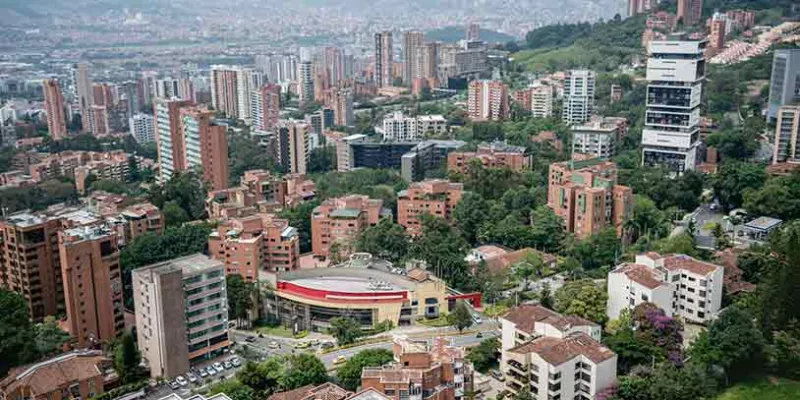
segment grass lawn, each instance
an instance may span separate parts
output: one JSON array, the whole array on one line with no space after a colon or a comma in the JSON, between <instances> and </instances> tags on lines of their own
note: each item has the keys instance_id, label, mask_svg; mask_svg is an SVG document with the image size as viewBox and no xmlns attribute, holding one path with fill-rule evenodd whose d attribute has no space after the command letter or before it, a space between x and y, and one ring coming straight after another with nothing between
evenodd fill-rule
<instances>
[{"instance_id":1,"label":"grass lawn","mask_svg":"<svg viewBox=\"0 0 800 400\"><path fill-rule=\"evenodd\" d=\"M255 328L256 332L261 334L289 338L299 338L303 337L307 335L303 335L303 332L301 332L296 336L292 335L292 330L283 326L276 326L272 327L268 326L263 326Z\"/></svg>"},{"instance_id":2,"label":"grass lawn","mask_svg":"<svg viewBox=\"0 0 800 400\"><path fill-rule=\"evenodd\" d=\"M773 382L767 378L763 378L758 380L738 384L725 391L715 400L745 400L758 399L781 400L791 400L800 399L800 382L781 379L777 379Z\"/></svg>"},{"instance_id":3,"label":"grass lawn","mask_svg":"<svg viewBox=\"0 0 800 400\"><path fill-rule=\"evenodd\" d=\"M443 327L450 326L446 314L439 317L432 319L421 319L416 322L431 327Z\"/></svg>"}]
</instances>

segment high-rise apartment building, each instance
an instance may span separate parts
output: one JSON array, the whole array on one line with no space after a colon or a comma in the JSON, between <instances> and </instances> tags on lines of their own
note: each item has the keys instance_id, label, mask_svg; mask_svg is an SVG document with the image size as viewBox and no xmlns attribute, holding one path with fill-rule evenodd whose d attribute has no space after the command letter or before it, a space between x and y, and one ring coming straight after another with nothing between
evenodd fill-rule
<instances>
[{"instance_id":1,"label":"high-rise apartment building","mask_svg":"<svg viewBox=\"0 0 800 400\"><path fill-rule=\"evenodd\" d=\"M481 39L479 39L480 33L480 28L479 24L475 23L471 23L467 25L466 33L466 37L465 37L467 41L476 41Z\"/></svg>"},{"instance_id":2,"label":"high-rise apartment building","mask_svg":"<svg viewBox=\"0 0 800 400\"><path fill-rule=\"evenodd\" d=\"M172 378L187 372L191 364L219 355L231 345L228 334L227 301L224 264L199 253L135 269L132 273L132 282L136 312L137 343L143 360L150 369L152 377Z\"/></svg>"},{"instance_id":3,"label":"high-rise apartment building","mask_svg":"<svg viewBox=\"0 0 800 400\"><path fill-rule=\"evenodd\" d=\"M175 171L182 171L186 169L186 157L185 142L183 134L180 109L192 105L191 101L182 100L156 99L154 107L155 111L155 123L156 139L158 150L158 159L160 176L158 181L163 184L170 179Z\"/></svg>"},{"instance_id":4,"label":"high-rise apartment building","mask_svg":"<svg viewBox=\"0 0 800 400\"><path fill-rule=\"evenodd\" d=\"M249 121L251 117L250 113L251 109L250 102L252 89L253 90L261 86L261 76L250 69L237 66L213 66L211 72L211 90L212 104L215 110L221 111L228 116L237 118Z\"/></svg>"},{"instance_id":5,"label":"high-rise apartment building","mask_svg":"<svg viewBox=\"0 0 800 400\"><path fill-rule=\"evenodd\" d=\"M119 85L120 102L124 105L126 115L129 119L136 114L141 112L143 104L139 86L139 83L135 81L126 81Z\"/></svg>"},{"instance_id":6,"label":"high-rise apartment building","mask_svg":"<svg viewBox=\"0 0 800 400\"><path fill-rule=\"evenodd\" d=\"M703 0L677 0L677 9L676 18L682 21L684 26L692 26L698 24L702 18Z\"/></svg>"},{"instance_id":7,"label":"high-rise apartment building","mask_svg":"<svg viewBox=\"0 0 800 400\"><path fill-rule=\"evenodd\" d=\"M309 124L298 122L288 122L281 125L278 129L278 160L284 171L296 174L306 174L306 166L311 150L317 147L318 142L312 128Z\"/></svg>"},{"instance_id":8,"label":"high-rise apartment building","mask_svg":"<svg viewBox=\"0 0 800 400\"><path fill-rule=\"evenodd\" d=\"M420 219L421 215L430 215L434 217L441 218L448 222L452 221L452 214L463 193L463 184L440 179L434 179L411 183L408 189L398 192L398 223L406 228L410 235L415 236L422 233L422 223Z\"/></svg>"},{"instance_id":9,"label":"high-rise apartment building","mask_svg":"<svg viewBox=\"0 0 800 400\"><path fill-rule=\"evenodd\" d=\"M375 67L374 69L376 85L380 88L393 86L393 54L392 31L385 31L380 33L375 33Z\"/></svg>"},{"instance_id":10,"label":"high-rise apartment building","mask_svg":"<svg viewBox=\"0 0 800 400\"><path fill-rule=\"evenodd\" d=\"M344 68L344 55L342 49L334 47L327 47L324 49L323 60L324 66L327 72L331 86L338 86L345 79Z\"/></svg>"},{"instance_id":11,"label":"high-rise apartment building","mask_svg":"<svg viewBox=\"0 0 800 400\"><path fill-rule=\"evenodd\" d=\"M333 107L334 113L335 125L340 126L352 126L355 122L353 108L353 96L351 88L339 88L333 90L332 109Z\"/></svg>"},{"instance_id":12,"label":"high-rise apartment building","mask_svg":"<svg viewBox=\"0 0 800 400\"><path fill-rule=\"evenodd\" d=\"M785 105L797 104L800 103L800 49L779 49L774 51L772 68L770 80L769 106L767 115L769 121L774 121L777 115L779 108Z\"/></svg>"},{"instance_id":13,"label":"high-rise apartment building","mask_svg":"<svg viewBox=\"0 0 800 400\"><path fill-rule=\"evenodd\" d=\"M711 21L709 40L709 46L717 52L722 51L724 47L726 34L727 17L723 14L715 13Z\"/></svg>"},{"instance_id":14,"label":"high-rise apartment building","mask_svg":"<svg viewBox=\"0 0 800 400\"><path fill-rule=\"evenodd\" d=\"M235 274L241 275L248 282L257 282L259 271L282 272L298 269L299 263L299 236L296 228L290 226L288 220L278 218L273 214L260 213L244 217L231 218L221 223L209 237L209 250L211 257L223 261L225 265L226 275Z\"/></svg>"},{"instance_id":15,"label":"high-rise apartment building","mask_svg":"<svg viewBox=\"0 0 800 400\"><path fill-rule=\"evenodd\" d=\"M94 105L100 105L105 107L110 108L116 105L118 96L118 93L115 86L107 83L96 83L92 85Z\"/></svg>"},{"instance_id":16,"label":"high-rise apartment building","mask_svg":"<svg viewBox=\"0 0 800 400\"><path fill-rule=\"evenodd\" d=\"M386 116L383 121L383 139L389 141L413 141L418 139L417 121L416 117L406 116L403 115L402 111L395 111L395 112Z\"/></svg>"},{"instance_id":17,"label":"high-rise apartment building","mask_svg":"<svg viewBox=\"0 0 800 400\"><path fill-rule=\"evenodd\" d=\"M206 109L192 107L180 109L183 137L185 141L186 169L201 168L204 180L210 184L212 190L220 190L228 187L228 160L227 127L214 124L214 112Z\"/></svg>"},{"instance_id":18,"label":"high-rise apartment building","mask_svg":"<svg viewBox=\"0 0 800 400\"><path fill-rule=\"evenodd\" d=\"M54 79L47 79L43 81L43 88L45 104L45 110L47 119L48 133L53 140L59 140L67 137L67 132L64 97L63 96L58 81Z\"/></svg>"},{"instance_id":19,"label":"high-rise apartment building","mask_svg":"<svg viewBox=\"0 0 800 400\"><path fill-rule=\"evenodd\" d=\"M153 82L154 87L153 92L156 98L170 99L175 98L183 100L188 100L195 101L195 93L193 84L191 80L186 78L177 79L171 78L166 78L162 79L155 79Z\"/></svg>"},{"instance_id":20,"label":"high-rise apartment building","mask_svg":"<svg viewBox=\"0 0 800 400\"><path fill-rule=\"evenodd\" d=\"M120 252L117 235L113 230L105 226L86 226L60 231L58 244L60 257L68 328L70 333L77 341L77 346L83 348L110 341L125 330L123 306L122 272L119 261Z\"/></svg>"},{"instance_id":21,"label":"high-rise apartment building","mask_svg":"<svg viewBox=\"0 0 800 400\"><path fill-rule=\"evenodd\" d=\"M594 71L586 70L569 70L566 75L564 87L564 96L562 117L563 121L569 124L576 124L584 122L588 120L594 110L595 102L595 86L596 76Z\"/></svg>"},{"instance_id":22,"label":"high-rise apartment building","mask_svg":"<svg viewBox=\"0 0 800 400\"><path fill-rule=\"evenodd\" d=\"M149 143L155 140L155 118L149 114L137 113L131 117L130 116L129 123L130 133L139 144Z\"/></svg>"},{"instance_id":23,"label":"high-rise apartment building","mask_svg":"<svg viewBox=\"0 0 800 400\"><path fill-rule=\"evenodd\" d=\"M585 238L598 233L607 227L616 228L617 235L621 235L624 223L632 217L633 207L633 194L631 188L617 184L617 169L615 163L598 159L582 161L569 161L550 164L548 188L548 206L565 221L565 229L580 238Z\"/></svg>"},{"instance_id":24,"label":"high-rise apartment building","mask_svg":"<svg viewBox=\"0 0 800 400\"><path fill-rule=\"evenodd\" d=\"M355 242L360 236L362 231L370 226L376 225L382 217L391 217L391 211L383 208L383 201L379 199L371 199L363 195L350 195L345 197L327 199L314 209L311 217L312 251L317 258L335 257L331 253L331 247L338 248L338 256L344 258L354 251Z\"/></svg>"},{"instance_id":25,"label":"high-rise apartment building","mask_svg":"<svg viewBox=\"0 0 800 400\"><path fill-rule=\"evenodd\" d=\"M74 82L75 86L75 92L77 105L82 119L82 126L83 132L90 132L89 113L90 107L94 105L93 92L93 87L90 75L89 63L81 62L75 66L75 78Z\"/></svg>"},{"instance_id":26,"label":"high-rise apartment building","mask_svg":"<svg viewBox=\"0 0 800 400\"><path fill-rule=\"evenodd\" d=\"M414 79L424 77L423 65L424 59L424 33L421 31L408 31L403 33L403 82L406 86L410 86Z\"/></svg>"},{"instance_id":27,"label":"high-rise apartment building","mask_svg":"<svg viewBox=\"0 0 800 400\"><path fill-rule=\"evenodd\" d=\"M299 103L304 104L310 103L315 100L314 87L314 72L313 63L310 61L301 61L298 65L298 72L297 72Z\"/></svg>"},{"instance_id":28,"label":"high-rise apartment building","mask_svg":"<svg viewBox=\"0 0 800 400\"><path fill-rule=\"evenodd\" d=\"M253 122L252 130L271 131L277 126L280 115L281 93L281 87L276 84L267 84L251 92L251 114Z\"/></svg>"},{"instance_id":29,"label":"high-rise apartment building","mask_svg":"<svg viewBox=\"0 0 800 400\"><path fill-rule=\"evenodd\" d=\"M424 43L422 65L422 77L430 80L432 79L436 81L439 62L439 50L441 46L441 42Z\"/></svg>"},{"instance_id":30,"label":"high-rise apartment building","mask_svg":"<svg viewBox=\"0 0 800 400\"><path fill-rule=\"evenodd\" d=\"M553 104L554 98L553 87L550 85L544 84L531 88L531 108L532 116L538 118L550 118L553 114Z\"/></svg>"},{"instance_id":31,"label":"high-rise apartment building","mask_svg":"<svg viewBox=\"0 0 800 400\"><path fill-rule=\"evenodd\" d=\"M595 158L604 158L609 159L615 155L617 145L624 135L627 127L627 123L624 119L610 118L595 118L585 123L571 126L573 153L587 154Z\"/></svg>"},{"instance_id":32,"label":"high-rise apartment building","mask_svg":"<svg viewBox=\"0 0 800 400\"><path fill-rule=\"evenodd\" d=\"M700 111L703 81L705 80L705 41L652 41L649 46L649 56L646 75L648 82L646 105L645 125L642 134L643 156L643 164L664 166L674 173L678 174L695 168L699 136Z\"/></svg>"},{"instance_id":33,"label":"high-rise apartment building","mask_svg":"<svg viewBox=\"0 0 800 400\"><path fill-rule=\"evenodd\" d=\"M628 17L640 14L647 13L653 10L657 5L659 0L628 0Z\"/></svg>"},{"instance_id":34,"label":"high-rise apartment building","mask_svg":"<svg viewBox=\"0 0 800 400\"><path fill-rule=\"evenodd\" d=\"M501 121L507 119L509 114L509 97L508 86L501 81L479 80L469 82L468 93L468 116L474 121L488 121L486 120Z\"/></svg>"},{"instance_id":35,"label":"high-rise apartment building","mask_svg":"<svg viewBox=\"0 0 800 400\"><path fill-rule=\"evenodd\" d=\"M89 130L93 136L101 136L109 134L110 130L108 116L108 109L106 106L98 105L93 105L89 107L88 114Z\"/></svg>"},{"instance_id":36,"label":"high-rise apartment building","mask_svg":"<svg viewBox=\"0 0 800 400\"><path fill-rule=\"evenodd\" d=\"M800 155L798 145L798 136L800 133L800 105L789 105L778 108L774 139L774 145L773 164L789 161L794 162L800 161Z\"/></svg>"}]
</instances>

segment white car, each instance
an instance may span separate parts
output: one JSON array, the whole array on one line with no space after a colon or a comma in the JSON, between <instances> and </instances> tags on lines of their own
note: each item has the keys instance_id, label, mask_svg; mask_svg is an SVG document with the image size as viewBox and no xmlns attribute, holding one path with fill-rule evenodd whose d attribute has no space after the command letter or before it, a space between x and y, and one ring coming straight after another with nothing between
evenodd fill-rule
<instances>
[{"instance_id":1,"label":"white car","mask_svg":"<svg viewBox=\"0 0 800 400\"><path fill-rule=\"evenodd\" d=\"M197 382L198 379L196 375L195 374L190 372L191 373L187 373L186 376L188 380L190 383L194 383Z\"/></svg>"},{"instance_id":2,"label":"white car","mask_svg":"<svg viewBox=\"0 0 800 400\"><path fill-rule=\"evenodd\" d=\"M182 376L178 376L177 378L176 376L176 381L180 386L184 386L188 385L188 381Z\"/></svg>"},{"instance_id":3,"label":"white car","mask_svg":"<svg viewBox=\"0 0 800 400\"><path fill-rule=\"evenodd\" d=\"M205 368L207 369L206 370L209 375L212 376L217 374L217 372L215 368L211 366L209 366Z\"/></svg>"},{"instance_id":4,"label":"white car","mask_svg":"<svg viewBox=\"0 0 800 400\"><path fill-rule=\"evenodd\" d=\"M217 372L221 372L225 370L224 369L223 365L218 362L216 362L213 364L213 368L216 369Z\"/></svg>"},{"instance_id":5,"label":"white car","mask_svg":"<svg viewBox=\"0 0 800 400\"><path fill-rule=\"evenodd\" d=\"M272 349L276 349L280 347L278 342L273 340L269 342L268 347Z\"/></svg>"},{"instance_id":6,"label":"white car","mask_svg":"<svg viewBox=\"0 0 800 400\"><path fill-rule=\"evenodd\" d=\"M234 367L240 367L241 365L241 363L238 357L234 357L229 360L233 366Z\"/></svg>"}]
</instances>

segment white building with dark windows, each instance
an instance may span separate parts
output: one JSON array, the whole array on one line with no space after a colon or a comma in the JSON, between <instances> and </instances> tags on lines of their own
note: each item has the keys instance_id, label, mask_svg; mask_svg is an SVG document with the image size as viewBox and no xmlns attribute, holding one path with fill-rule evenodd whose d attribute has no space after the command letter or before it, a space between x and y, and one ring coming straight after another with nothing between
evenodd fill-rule
<instances>
[{"instance_id":1,"label":"white building with dark windows","mask_svg":"<svg viewBox=\"0 0 800 400\"><path fill-rule=\"evenodd\" d=\"M155 121L153 116L143 113L139 113L132 116L129 120L130 133L139 144L149 143L155 140Z\"/></svg>"},{"instance_id":2,"label":"white building with dark windows","mask_svg":"<svg viewBox=\"0 0 800 400\"><path fill-rule=\"evenodd\" d=\"M501 346L502 354L500 369L505 377L505 389L516 395L526 387L536 400L564 399L576 399L587 400L595 398L596 394L612 385L616 379L617 354L600 343L601 326L577 316L563 316L537 304L525 304L512 310L505 316L501 318L502 330Z\"/></svg>"},{"instance_id":3,"label":"white building with dark windows","mask_svg":"<svg viewBox=\"0 0 800 400\"><path fill-rule=\"evenodd\" d=\"M594 71L586 70L571 70L567 72L564 85L564 97L562 115L563 121L569 124L579 124L589 120L595 106L595 87L596 75Z\"/></svg>"},{"instance_id":4,"label":"white building with dark windows","mask_svg":"<svg viewBox=\"0 0 800 400\"><path fill-rule=\"evenodd\" d=\"M695 259L687 255L679 254L663 256L653 252L637 255L635 262L621 264L608 274L608 289L607 314L610 319L616 319L624 309L634 309L637 305L647 302L652 303L664 310L667 316L678 316L685 320L697 323L705 323L711 320L721 309L724 267Z\"/></svg>"},{"instance_id":5,"label":"white building with dark windows","mask_svg":"<svg viewBox=\"0 0 800 400\"><path fill-rule=\"evenodd\" d=\"M707 41L652 41L649 46L649 55L646 77L648 81L645 121L642 137L644 165L662 166L677 174L694 169L697 162L696 157L699 141L700 108L703 82L705 78L705 62L704 53Z\"/></svg>"}]
</instances>

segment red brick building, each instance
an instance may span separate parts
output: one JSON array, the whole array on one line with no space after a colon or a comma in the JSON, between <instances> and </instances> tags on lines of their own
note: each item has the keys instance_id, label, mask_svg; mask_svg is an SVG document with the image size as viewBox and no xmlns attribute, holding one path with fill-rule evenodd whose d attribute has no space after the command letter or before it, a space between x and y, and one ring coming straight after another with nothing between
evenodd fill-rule
<instances>
[{"instance_id":1,"label":"red brick building","mask_svg":"<svg viewBox=\"0 0 800 400\"><path fill-rule=\"evenodd\" d=\"M422 227L419 217L423 214L427 214L444 219L449 222L452 218L452 213L456 205L461 200L463 189L463 184L450 182L446 180L435 179L412 183L409 188L398 193L398 223L406 228L410 235L420 235Z\"/></svg>"},{"instance_id":2,"label":"red brick building","mask_svg":"<svg viewBox=\"0 0 800 400\"><path fill-rule=\"evenodd\" d=\"M466 173L471 160L476 159L486 168L509 168L516 171L521 171L530 168L532 160L530 155L525 155L525 147L508 145L502 142L496 142L489 144L485 144L479 145L476 152L452 152L448 154L447 165L448 172Z\"/></svg>"},{"instance_id":3,"label":"red brick building","mask_svg":"<svg viewBox=\"0 0 800 400\"><path fill-rule=\"evenodd\" d=\"M314 209L311 218L312 244L312 250L315 256L325 258L331 256L330 251L332 245L336 243L339 248L339 256L344 257L349 255L356 241L363 230L378 223L381 217L391 217L391 211L383 208L383 201L378 199L371 199L363 195L350 195L345 197L327 199Z\"/></svg>"}]
</instances>

